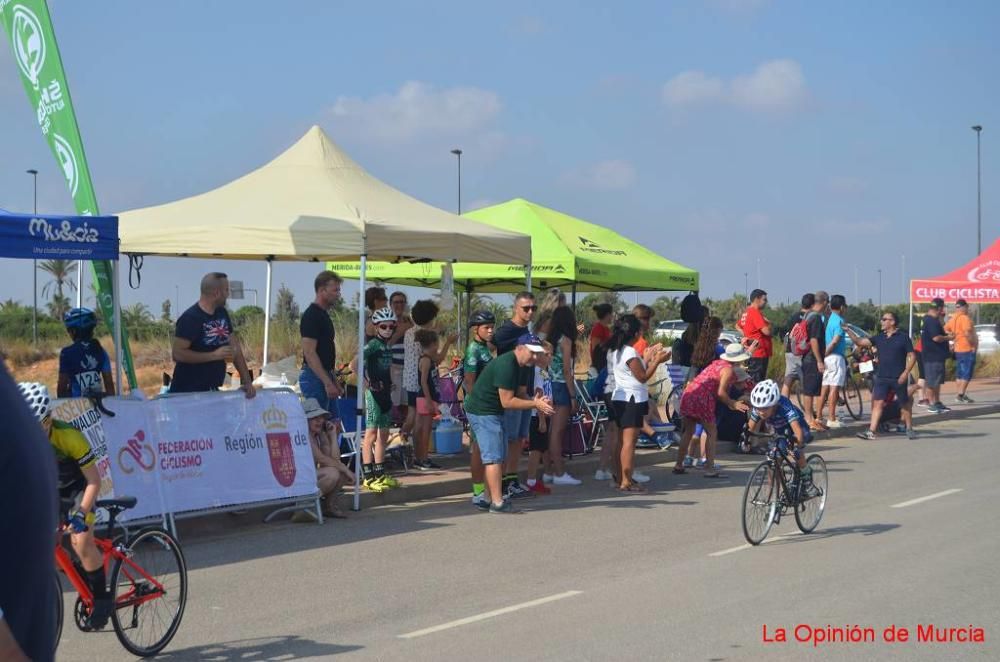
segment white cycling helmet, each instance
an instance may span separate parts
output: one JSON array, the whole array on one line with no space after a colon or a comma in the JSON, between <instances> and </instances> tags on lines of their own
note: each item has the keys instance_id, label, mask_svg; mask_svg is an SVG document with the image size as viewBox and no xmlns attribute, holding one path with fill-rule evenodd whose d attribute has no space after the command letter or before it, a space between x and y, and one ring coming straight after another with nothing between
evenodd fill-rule
<instances>
[{"instance_id":1,"label":"white cycling helmet","mask_svg":"<svg viewBox=\"0 0 1000 662\"><path fill-rule=\"evenodd\" d=\"M51 400L48 389L44 384L32 382L20 382L18 386L22 395L25 399L34 416L40 421L44 420L52 411Z\"/></svg>"},{"instance_id":2,"label":"white cycling helmet","mask_svg":"<svg viewBox=\"0 0 1000 662\"><path fill-rule=\"evenodd\" d=\"M372 323L376 325L389 322L396 323L397 319L395 314L390 307L385 307L374 311L371 319Z\"/></svg>"},{"instance_id":3,"label":"white cycling helmet","mask_svg":"<svg viewBox=\"0 0 1000 662\"><path fill-rule=\"evenodd\" d=\"M753 407L760 409L765 409L773 406L778 403L781 396L780 389L777 383L773 380L765 380L755 385L750 396L750 401Z\"/></svg>"}]
</instances>

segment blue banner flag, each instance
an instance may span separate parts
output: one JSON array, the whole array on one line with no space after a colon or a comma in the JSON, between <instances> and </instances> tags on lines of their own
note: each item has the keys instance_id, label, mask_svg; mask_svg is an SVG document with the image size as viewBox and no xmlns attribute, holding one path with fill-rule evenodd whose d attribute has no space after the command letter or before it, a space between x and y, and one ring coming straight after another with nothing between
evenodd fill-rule
<instances>
[{"instance_id":1,"label":"blue banner flag","mask_svg":"<svg viewBox=\"0 0 1000 662\"><path fill-rule=\"evenodd\" d=\"M0 211L0 256L5 258L91 260L115 260L118 256L118 218L114 216L64 216L13 214Z\"/></svg>"}]
</instances>

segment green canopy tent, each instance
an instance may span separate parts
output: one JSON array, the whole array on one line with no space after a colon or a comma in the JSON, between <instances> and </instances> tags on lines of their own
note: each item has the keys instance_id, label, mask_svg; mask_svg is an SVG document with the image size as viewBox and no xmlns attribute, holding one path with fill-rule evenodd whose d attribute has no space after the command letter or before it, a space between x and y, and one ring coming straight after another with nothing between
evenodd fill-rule
<instances>
[{"instance_id":1,"label":"green canopy tent","mask_svg":"<svg viewBox=\"0 0 1000 662\"><path fill-rule=\"evenodd\" d=\"M574 291L691 291L699 288L699 272L666 259L613 231L522 199L517 199L464 214L467 218L489 225L530 235L532 247L531 281L537 288L572 287ZM524 288L527 276L525 265L459 263L452 267L456 289L481 292L513 292ZM438 262L408 263L367 262L367 277L377 281L420 287L440 287L443 263ZM359 262L330 262L328 267L345 278L358 278L360 269Z\"/></svg>"}]
</instances>

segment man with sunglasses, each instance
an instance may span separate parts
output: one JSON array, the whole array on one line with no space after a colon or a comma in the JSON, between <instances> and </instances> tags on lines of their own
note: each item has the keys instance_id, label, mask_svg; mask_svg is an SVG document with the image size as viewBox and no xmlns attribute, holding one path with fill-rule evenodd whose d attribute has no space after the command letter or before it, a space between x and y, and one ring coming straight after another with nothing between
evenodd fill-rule
<instances>
[{"instance_id":1,"label":"man with sunglasses","mask_svg":"<svg viewBox=\"0 0 1000 662\"><path fill-rule=\"evenodd\" d=\"M509 409L504 412L504 428L508 444L503 476L503 493L513 498L525 498L535 495L519 482L518 473L522 445L526 443L529 435L531 416L531 410ZM511 318L494 331L493 343L496 348L498 358L516 348L521 337L530 332L530 326L537 310L536 298L531 292L525 291L516 295ZM515 394L517 398L530 399L529 393L533 393L534 373L532 366L520 368L520 379L519 386Z\"/></svg>"},{"instance_id":2,"label":"man with sunglasses","mask_svg":"<svg viewBox=\"0 0 1000 662\"><path fill-rule=\"evenodd\" d=\"M869 430L857 434L860 439L875 440L887 394L892 391L901 411L901 416L906 428L906 433L909 439L917 439L912 423L912 401L908 394L909 377L916 363L916 359L912 343L907 334L899 330L897 315L891 311L887 311L882 314L880 321L882 332L873 338L862 338L853 331L850 326L843 324L842 328L859 348L874 347L877 353L878 361L872 391L872 414Z\"/></svg>"}]
</instances>

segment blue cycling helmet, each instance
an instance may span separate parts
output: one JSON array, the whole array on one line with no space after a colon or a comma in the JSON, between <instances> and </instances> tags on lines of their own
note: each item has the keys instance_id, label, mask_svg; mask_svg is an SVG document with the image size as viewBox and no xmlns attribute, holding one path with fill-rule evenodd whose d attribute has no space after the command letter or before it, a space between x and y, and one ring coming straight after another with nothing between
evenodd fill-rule
<instances>
[{"instance_id":1,"label":"blue cycling helmet","mask_svg":"<svg viewBox=\"0 0 1000 662\"><path fill-rule=\"evenodd\" d=\"M67 328L94 328L97 324L97 320L95 312L88 308L73 308L64 315L64 323Z\"/></svg>"}]
</instances>

